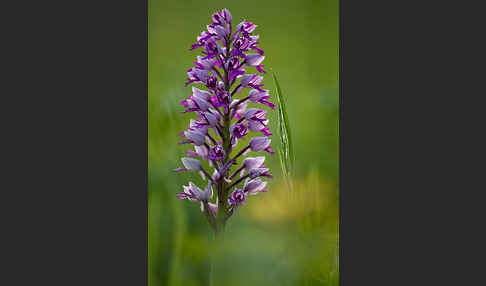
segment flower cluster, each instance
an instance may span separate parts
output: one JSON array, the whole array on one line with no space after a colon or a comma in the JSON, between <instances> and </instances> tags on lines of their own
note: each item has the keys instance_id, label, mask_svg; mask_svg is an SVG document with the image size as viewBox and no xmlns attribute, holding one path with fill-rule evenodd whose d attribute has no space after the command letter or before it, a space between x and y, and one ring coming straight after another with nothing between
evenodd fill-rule
<instances>
[{"instance_id":1,"label":"flower cluster","mask_svg":"<svg viewBox=\"0 0 486 286\"><path fill-rule=\"evenodd\" d=\"M208 180L207 186L203 191L191 182L177 197L201 203L201 210L205 212L212 227L218 231L239 206L245 204L247 196L265 192L266 183L259 177L271 177L268 169L263 165L265 157L248 157L241 161L241 165L232 172L232 167L238 165L238 159L251 151L257 152L265 151L273 155L270 145L271 141L268 137L272 134L269 130L266 111L258 108L246 108L249 102L264 104L273 109L274 105L269 101L269 91L264 89L261 83L266 72L263 68L264 51L257 47L259 36L252 34L256 27L253 23L244 21L233 28L231 15L227 8L212 15L212 23L197 38L197 43L191 46L190 51L202 47L202 53L187 72L188 76L185 86L195 84L207 88L204 90L193 86L191 95L180 103L186 108L182 113L195 112L198 119L191 119L188 127L178 135L184 138L179 144L191 144L195 148L184 153L188 156L181 159L183 166L174 171L188 170L200 173L203 178ZM260 132L263 136L245 140L250 132ZM203 166L200 160L205 160L214 171L210 174ZM246 67L256 67L257 74L247 74ZM238 141L243 146L236 155L231 156L232 151L238 148ZM217 192L216 204L212 203L214 187ZM247 97L241 95L245 90L249 90ZM244 182L242 188L237 188L240 182Z\"/></svg>"}]
</instances>

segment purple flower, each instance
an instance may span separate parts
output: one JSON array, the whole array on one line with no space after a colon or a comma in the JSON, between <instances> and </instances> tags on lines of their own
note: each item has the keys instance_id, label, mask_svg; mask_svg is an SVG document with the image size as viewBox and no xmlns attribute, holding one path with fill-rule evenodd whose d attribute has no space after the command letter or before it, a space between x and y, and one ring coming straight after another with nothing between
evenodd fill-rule
<instances>
[{"instance_id":1,"label":"purple flower","mask_svg":"<svg viewBox=\"0 0 486 286\"><path fill-rule=\"evenodd\" d=\"M192 87L192 94L193 98L197 98L205 101L209 101L211 97L211 93L207 91L202 90L195 87Z\"/></svg>"},{"instance_id":2,"label":"purple flower","mask_svg":"<svg viewBox=\"0 0 486 286\"><path fill-rule=\"evenodd\" d=\"M241 65L240 59L237 57L230 57L232 58L228 59L225 65L228 70L233 70L237 69L242 66Z\"/></svg>"},{"instance_id":3,"label":"purple flower","mask_svg":"<svg viewBox=\"0 0 486 286\"><path fill-rule=\"evenodd\" d=\"M206 82L206 86L211 89L216 89L218 85L218 81L216 77L215 76L212 76L208 77L208 78Z\"/></svg>"},{"instance_id":4,"label":"purple flower","mask_svg":"<svg viewBox=\"0 0 486 286\"><path fill-rule=\"evenodd\" d=\"M273 155L275 153L269 149L272 147L270 146L271 140L266 137L255 137L250 140L250 144L249 146L251 150L257 152L261 151L265 151Z\"/></svg>"},{"instance_id":5,"label":"purple flower","mask_svg":"<svg viewBox=\"0 0 486 286\"><path fill-rule=\"evenodd\" d=\"M204 159L207 160L208 152L209 152L206 146L194 146L195 149L199 156Z\"/></svg>"},{"instance_id":6,"label":"purple flower","mask_svg":"<svg viewBox=\"0 0 486 286\"><path fill-rule=\"evenodd\" d=\"M238 206L246 204L245 203L246 199L246 195L244 191L239 189L236 189L230 196L228 199L229 204Z\"/></svg>"},{"instance_id":7,"label":"purple flower","mask_svg":"<svg viewBox=\"0 0 486 286\"><path fill-rule=\"evenodd\" d=\"M271 141L271 140L266 137L255 137L250 140L250 149L253 151L257 152L262 151L270 145Z\"/></svg>"},{"instance_id":8,"label":"purple flower","mask_svg":"<svg viewBox=\"0 0 486 286\"><path fill-rule=\"evenodd\" d=\"M209 127L201 122L200 121L191 119L189 127L187 127L187 129L193 131L195 130L200 133L205 135L208 133Z\"/></svg>"},{"instance_id":9,"label":"purple flower","mask_svg":"<svg viewBox=\"0 0 486 286\"><path fill-rule=\"evenodd\" d=\"M250 91L249 96L249 100L252 102L257 103L261 103L266 105L273 109L274 109L274 104L266 100L270 98L269 94L268 96L269 91L267 90L261 91L253 89L253 90Z\"/></svg>"},{"instance_id":10,"label":"purple flower","mask_svg":"<svg viewBox=\"0 0 486 286\"><path fill-rule=\"evenodd\" d=\"M265 161L265 157L261 156L262 157L257 157L251 158L253 157L246 158L244 159L242 164L245 170L249 171L250 170L255 168L259 168L263 163Z\"/></svg>"},{"instance_id":11,"label":"purple flower","mask_svg":"<svg viewBox=\"0 0 486 286\"><path fill-rule=\"evenodd\" d=\"M257 54L247 54L246 58L245 63L250 66L256 66L260 64L263 61L265 57L261 55Z\"/></svg>"},{"instance_id":12,"label":"purple flower","mask_svg":"<svg viewBox=\"0 0 486 286\"><path fill-rule=\"evenodd\" d=\"M224 19L225 19L226 23L231 23L232 19L232 17L229 11L225 7L220 14Z\"/></svg>"},{"instance_id":13,"label":"purple flower","mask_svg":"<svg viewBox=\"0 0 486 286\"><path fill-rule=\"evenodd\" d=\"M268 182L261 181L260 179L256 179L249 181L248 178L245 182L243 189L244 192L251 195L255 195L260 192L266 192L266 190L264 189L267 183Z\"/></svg>"},{"instance_id":14,"label":"purple flower","mask_svg":"<svg viewBox=\"0 0 486 286\"><path fill-rule=\"evenodd\" d=\"M236 171L235 171L234 175L239 172L241 177L244 175L245 171L250 172L250 170L255 169L262 167L264 166L262 165L265 160L265 157L261 156L259 157L249 157L244 159L240 168Z\"/></svg>"},{"instance_id":15,"label":"purple flower","mask_svg":"<svg viewBox=\"0 0 486 286\"><path fill-rule=\"evenodd\" d=\"M242 77L240 83L243 86L241 87L252 88L260 89L261 86L263 86L263 83L262 85L258 84L263 80L263 77L255 74L249 74Z\"/></svg>"},{"instance_id":16,"label":"purple flower","mask_svg":"<svg viewBox=\"0 0 486 286\"><path fill-rule=\"evenodd\" d=\"M199 47L205 46L204 45L205 41L207 41L211 36L212 38L212 34L208 33L207 31L203 31L197 38L197 43L192 45L190 49L191 50L193 50Z\"/></svg>"},{"instance_id":17,"label":"purple flower","mask_svg":"<svg viewBox=\"0 0 486 286\"><path fill-rule=\"evenodd\" d=\"M217 12L212 15L212 19L214 24L220 25L228 23L230 23L232 19L232 17L229 11L226 8L221 11L222 12Z\"/></svg>"},{"instance_id":18,"label":"purple flower","mask_svg":"<svg viewBox=\"0 0 486 286\"><path fill-rule=\"evenodd\" d=\"M258 118L257 115L261 113L265 113L265 111L257 108L250 108L245 111L244 116L247 120L254 120Z\"/></svg>"},{"instance_id":19,"label":"purple flower","mask_svg":"<svg viewBox=\"0 0 486 286\"><path fill-rule=\"evenodd\" d=\"M207 101L198 97L193 96L189 96L189 100L184 100L180 103L185 107L189 107L188 109L182 112L183 113L195 111L206 111L211 107L210 102Z\"/></svg>"},{"instance_id":20,"label":"purple flower","mask_svg":"<svg viewBox=\"0 0 486 286\"><path fill-rule=\"evenodd\" d=\"M196 159L189 158L183 157L185 158L181 158L181 160L184 166L187 170L194 171L200 171L202 166L200 161Z\"/></svg>"},{"instance_id":21,"label":"purple flower","mask_svg":"<svg viewBox=\"0 0 486 286\"><path fill-rule=\"evenodd\" d=\"M241 22L237 27L236 29L244 35L244 37L249 37L250 33L251 33L255 30L256 26L256 25L250 22Z\"/></svg>"},{"instance_id":22,"label":"purple flower","mask_svg":"<svg viewBox=\"0 0 486 286\"><path fill-rule=\"evenodd\" d=\"M230 93L219 88L218 87L215 91L216 97L214 102L216 106L221 107L221 106L225 107L229 105L231 101L231 97Z\"/></svg>"},{"instance_id":23,"label":"purple flower","mask_svg":"<svg viewBox=\"0 0 486 286\"><path fill-rule=\"evenodd\" d=\"M213 194L211 183L208 183L207 187L203 191L191 182L189 182L189 186L183 186L183 191L176 196L181 199L187 199L193 202L200 202L201 207L201 211L204 211L204 203L208 203L209 208L214 212L217 212L217 206L209 202L212 200Z\"/></svg>"},{"instance_id":24,"label":"purple flower","mask_svg":"<svg viewBox=\"0 0 486 286\"><path fill-rule=\"evenodd\" d=\"M266 111L254 108L250 108L245 112L244 116L246 119L248 123L248 129L253 132L257 132L261 131L265 136L269 136L273 134L269 132L268 133L269 127L267 127L268 119L265 118Z\"/></svg>"},{"instance_id":25,"label":"purple flower","mask_svg":"<svg viewBox=\"0 0 486 286\"><path fill-rule=\"evenodd\" d=\"M204 191L199 188L194 184L191 182L189 182L189 186L183 186L184 191L177 195L178 198L183 199L188 199L191 201L196 202L205 201L209 201L212 199L213 193L212 189L211 184L208 184L208 185Z\"/></svg>"},{"instance_id":26,"label":"purple flower","mask_svg":"<svg viewBox=\"0 0 486 286\"><path fill-rule=\"evenodd\" d=\"M217 36L214 38L209 38L206 42L204 46L206 51L205 53L208 54L202 59L209 59L216 58L216 59L218 63L222 60L222 56L225 56L226 52L225 53L226 49L225 48L220 46L217 42L218 41L218 37ZM214 32L216 33L215 29Z\"/></svg>"},{"instance_id":27,"label":"purple flower","mask_svg":"<svg viewBox=\"0 0 486 286\"><path fill-rule=\"evenodd\" d=\"M195 64L197 69L199 69L209 71L214 67L215 63L215 61L213 60L206 60L199 56L197 57L197 61L193 63Z\"/></svg>"},{"instance_id":28,"label":"purple flower","mask_svg":"<svg viewBox=\"0 0 486 286\"><path fill-rule=\"evenodd\" d=\"M199 83L205 83L209 77L209 75L208 71L204 70L197 69L196 68L192 68L187 71L188 76L189 76L187 80L188 80L185 84L185 86L189 85L189 84L194 82Z\"/></svg>"},{"instance_id":29,"label":"purple flower","mask_svg":"<svg viewBox=\"0 0 486 286\"><path fill-rule=\"evenodd\" d=\"M201 130L197 130L191 131L193 130L189 130L184 132L185 137L189 139L191 142L192 143L197 146L203 145L205 142L205 134L200 131Z\"/></svg>"},{"instance_id":30,"label":"purple flower","mask_svg":"<svg viewBox=\"0 0 486 286\"><path fill-rule=\"evenodd\" d=\"M197 97L193 97L192 99L194 104L194 107L198 109L195 110L202 111L207 111L211 106L209 102L205 100L201 99Z\"/></svg>"},{"instance_id":31,"label":"purple flower","mask_svg":"<svg viewBox=\"0 0 486 286\"><path fill-rule=\"evenodd\" d=\"M248 172L249 176L249 178L253 179L258 177L263 176L271 178L273 176L267 172L270 170L267 168L255 168L253 169L252 169Z\"/></svg>"},{"instance_id":32,"label":"purple flower","mask_svg":"<svg viewBox=\"0 0 486 286\"><path fill-rule=\"evenodd\" d=\"M233 56L239 56L243 58L246 58L246 56L243 52L247 51L251 44L251 40L244 38L237 38L233 43L233 48L234 48L231 54Z\"/></svg>"},{"instance_id":33,"label":"purple flower","mask_svg":"<svg viewBox=\"0 0 486 286\"><path fill-rule=\"evenodd\" d=\"M236 108L232 110L234 111L234 117L238 119L241 119L244 114L247 107L247 103L246 101L237 105L236 105L237 102L238 104L239 100L233 100L233 101L230 106L231 107ZM235 105L237 106L235 107L234 107Z\"/></svg>"},{"instance_id":34,"label":"purple flower","mask_svg":"<svg viewBox=\"0 0 486 286\"><path fill-rule=\"evenodd\" d=\"M239 206L245 204L247 195L252 195L265 191L266 183L259 178L270 177L269 170L263 164L265 157L246 157L238 167L239 156L245 157L249 151L259 152L264 151L274 154L270 149L270 135L266 111L260 108L247 108L249 102L268 106L273 109L274 105L270 101L270 95L268 90L263 89L263 75L247 73L248 68L264 74L264 52L259 46L259 36L253 34L257 25L245 21L235 26L232 22L232 17L227 8L212 14L210 23L206 26L207 30L200 33L197 37L197 42L191 46L191 50L200 48L201 53L187 72L188 76L185 86L196 82L201 88L192 87L192 94L180 103L185 107L183 113L194 112L198 119L192 119L185 131L178 133L185 139L177 144L191 144L194 148L184 152L188 156L181 159L184 167L176 168L175 171L187 170L199 173L208 184L204 191L191 182L177 197L199 203L213 229L217 231L224 221L216 218L215 213L219 212L218 217L222 214L227 220ZM248 144L238 147L238 139L245 139L249 132L262 132L266 137L251 138ZM243 89L249 89L249 96L241 96ZM213 188L216 188L216 203L212 203L213 195ZM244 186L238 188L245 178ZM239 178L233 181L234 177L239 174ZM208 161L204 165L200 160ZM207 171L205 165L210 167Z\"/></svg>"},{"instance_id":35,"label":"purple flower","mask_svg":"<svg viewBox=\"0 0 486 286\"><path fill-rule=\"evenodd\" d=\"M223 39L227 36L227 32L226 29L221 26L215 26L214 29L216 33L219 37L220 40L225 40Z\"/></svg>"},{"instance_id":36,"label":"purple flower","mask_svg":"<svg viewBox=\"0 0 486 286\"><path fill-rule=\"evenodd\" d=\"M230 128L230 134L238 138L243 138L248 132L248 128L242 123L234 123Z\"/></svg>"},{"instance_id":37,"label":"purple flower","mask_svg":"<svg viewBox=\"0 0 486 286\"><path fill-rule=\"evenodd\" d=\"M203 113L198 113L199 123L201 125L206 125L210 127L214 127L219 126L220 121L221 117L217 112L211 113L213 112L201 112Z\"/></svg>"},{"instance_id":38,"label":"purple flower","mask_svg":"<svg viewBox=\"0 0 486 286\"><path fill-rule=\"evenodd\" d=\"M214 160L220 160L224 158L225 153L222 146L218 145L216 145L210 149L209 154L209 159Z\"/></svg>"}]
</instances>

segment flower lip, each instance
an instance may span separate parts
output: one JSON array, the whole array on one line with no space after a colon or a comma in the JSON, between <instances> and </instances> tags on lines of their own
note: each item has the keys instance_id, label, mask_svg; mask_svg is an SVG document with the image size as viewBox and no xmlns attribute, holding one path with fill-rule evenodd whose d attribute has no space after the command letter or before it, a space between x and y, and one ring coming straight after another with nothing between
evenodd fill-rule
<instances>
[{"instance_id":1,"label":"flower lip","mask_svg":"<svg viewBox=\"0 0 486 286\"><path fill-rule=\"evenodd\" d=\"M229 61L228 59L227 65L227 69L228 68L232 70L234 70L238 68L240 64L240 60L236 57L232 57Z\"/></svg>"},{"instance_id":2,"label":"flower lip","mask_svg":"<svg viewBox=\"0 0 486 286\"><path fill-rule=\"evenodd\" d=\"M220 145L216 145L210 149L208 157L212 160L219 160L224 158L225 157L225 153L223 147Z\"/></svg>"},{"instance_id":3,"label":"flower lip","mask_svg":"<svg viewBox=\"0 0 486 286\"><path fill-rule=\"evenodd\" d=\"M217 87L218 81L216 77L215 76L212 76L208 77L208 78L206 82L206 86L210 89L214 89L213 90Z\"/></svg>"},{"instance_id":4,"label":"flower lip","mask_svg":"<svg viewBox=\"0 0 486 286\"><path fill-rule=\"evenodd\" d=\"M241 123L235 123L237 124L233 124L230 128L230 134L237 137L238 138L242 138L248 133L248 129L245 124Z\"/></svg>"},{"instance_id":5,"label":"flower lip","mask_svg":"<svg viewBox=\"0 0 486 286\"><path fill-rule=\"evenodd\" d=\"M230 196L228 199L229 204L235 205L237 206L244 205L246 200L246 195L244 191L239 189L236 189Z\"/></svg>"}]
</instances>

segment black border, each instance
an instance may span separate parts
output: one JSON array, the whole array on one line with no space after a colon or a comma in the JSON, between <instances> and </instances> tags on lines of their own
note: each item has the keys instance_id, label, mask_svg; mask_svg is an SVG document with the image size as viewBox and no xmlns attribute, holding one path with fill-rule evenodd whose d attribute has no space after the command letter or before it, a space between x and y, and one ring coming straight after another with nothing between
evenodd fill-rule
<instances>
[{"instance_id":1,"label":"black border","mask_svg":"<svg viewBox=\"0 0 486 286\"><path fill-rule=\"evenodd\" d=\"M147 99L147 84L148 28L147 1L87 1L70 2L34 2L4 3L6 30L1 43L7 50L2 65L6 72L2 85L4 98L10 102L3 104L6 127L2 136L6 153L2 160L5 165L1 189L7 195L3 199L6 223L2 224L3 244L2 259L7 268L3 270L0 285L30 285L27 281L32 279L35 284L62 285L147 285L148 242L147 193Z\"/></svg>"},{"instance_id":2,"label":"black border","mask_svg":"<svg viewBox=\"0 0 486 286\"><path fill-rule=\"evenodd\" d=\"M482 248L484 236L476 233L484 224L476 211L484 209L482 200L473 196L484 189L481 163L484 146L483 131L482 109L484 105L478 102L484 96L484 83L480 79L484 60L483 26L480 7L473 7L472 2L465 3L422 1L340 1L340 285L471 285L484 280L476 262L469 255L477 256L478 248Z\"/></svg>"}]
</instances>

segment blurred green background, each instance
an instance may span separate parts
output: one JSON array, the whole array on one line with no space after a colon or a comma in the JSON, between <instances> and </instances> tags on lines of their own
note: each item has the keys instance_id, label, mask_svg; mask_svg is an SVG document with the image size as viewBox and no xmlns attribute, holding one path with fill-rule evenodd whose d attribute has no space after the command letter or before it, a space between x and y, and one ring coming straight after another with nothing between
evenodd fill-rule
<instances>
[{"instance_id":1,"label":"blurred green background","mask_svg":"<svg viewBox=\"0 0 486 286\"><path fill-rule=\"evenodd\" d=\"M176 134L184 130L193 114L179 114L183 109L179 102L192 92L190 87L183 87L187 71L200 51L189 51L190 46L210 21L211 14L227 7L232 14L235 25L245 19L258 25L254 33L260 35L260 48L264 49L266 70L273 70L277 75L286 100L295 148L296 166L293 191L289 190L283 180L277 154L266 158L266 163L275 177L269 180L269 192L250 197L246 204L229 221L225 241L227 266L216 274L230 285L339 285L339 266L338 122L339 96L338 73L339 68L338 15L338 0L322 1L312 0L290 1L222 1L148 0L149 107L149 178L149 286L208 285L209 277L211 236L209 227L197 204L177 199L176 195L190 179L199 186L204 186L201 178L188 172L174 173L172 169L181 165L180 158L190 146L175 145L180 139ZM275 116L272 110L265 108L270 114L273 151L279 147ZM271 90L272 102L276 102L272 79L269 72L264 79L265 88Z\"/></svg>"}]
</instances>

